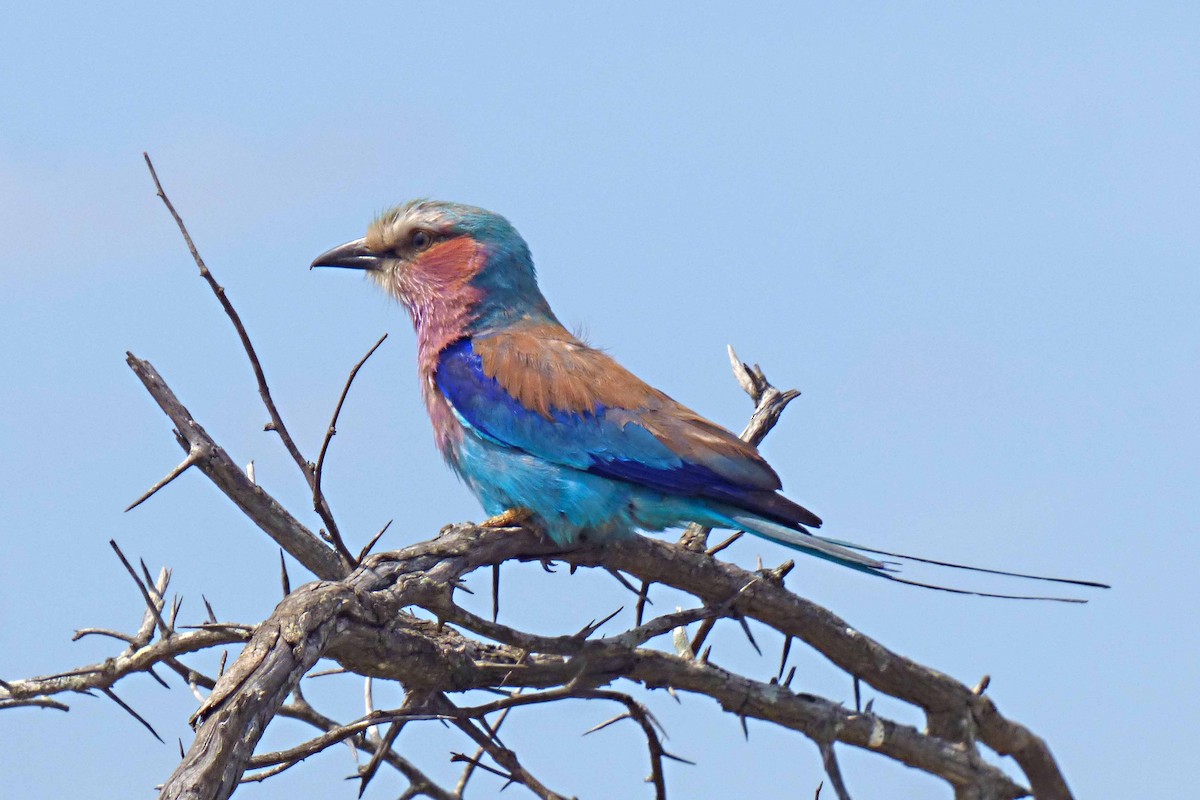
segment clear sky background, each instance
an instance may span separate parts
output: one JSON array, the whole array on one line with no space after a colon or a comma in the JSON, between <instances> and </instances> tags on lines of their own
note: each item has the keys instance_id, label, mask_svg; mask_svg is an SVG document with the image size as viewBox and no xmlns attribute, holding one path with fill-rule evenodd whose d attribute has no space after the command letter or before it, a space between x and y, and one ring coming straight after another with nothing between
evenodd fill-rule
<instances>
[{"instance_id":1,"label":"clear sky background","mask_svg":"<svg viewBox=\"0 0 1200 800\"><path fill-rule=\"evenodd\" d=\"M271 9L151 4L9 4L0 15L0 319L4 378L0 383L0 503L5 515L0 580L0 679L59 671L118 652L108 640L68 641L77 626L137 627L142 602L106 543L111 536L151 566L173 565L186 623L201 621L203 591L222 618L258 622L278 602L277 550L198 474L189 474L132 514L120 510L181 459L167 421L123 363L126 349L153 362L200 421L240 463L256 460L258 480L308 522L302 480L270 433L240 346L155 196L140 155L148 149L204 255L247 321L286 420L312 458L347 370L385 330L393 336L359 376L331 452L325 488L354 548L394 516L384 547L428 539L443 523L483 516L436 456L414 378L414 340L402 311L353 273L306 271L315 254L362 233L373 213L415 195L464 201L504 212L528 238L555 310L639 374L717 421L739 430L751 407L728 373L727 342L781 385L804 391L764 447L792 496L825 517L829 534L935 557L1113 582L1087 606L1024 604L921 592L804 559L787 582L890 647L972 684L987 672L998 707L1047 739L1079 797L1180 797L1191 784L1200 654L1196 632L1200 338L1200 20L1194 3L717 5L647 4L292 4ZM169 741L161 746L105 699L71 698L71 714L27 709L0 714L0 793L13 798L149 796L175 765L194 697L138 676L117 688ZM700 766L667 765L676 797L810 796L823 776L815 746L799 735L750 722L750 738L706 699L652 697L674 750ZM582 705L514 713L507 739L552 788L586 797L651 797L644 746L632 726L577 738L614 709ZM630 601L608 577L509 569L504 582L507 620L543 631L571 630ZM239 797L353 797L350 756L339 747ZM841 748L854 797L948 797L945 786L870 754ZM457 775L446 754L471 747L431 723L407 729L398 745L436 776ZM732 629L717 636L713 660L762 678L774 673L781 637L760 630L763 659ZM795 647L796 687L852 703L850 678ZM323 711L349 718L361 712L361 683L329 677L309 694ZM745 566L791 557L771 543L745 540L727 554ZM281 724L266 739L274 747L310 734L301 725ZM384 774L367 796L396 797L403 782ZM913 710L880 700L879 711L919 724ZM482 776L475 796L492 796L500 784Z\"/></svg>"}]
</instances>

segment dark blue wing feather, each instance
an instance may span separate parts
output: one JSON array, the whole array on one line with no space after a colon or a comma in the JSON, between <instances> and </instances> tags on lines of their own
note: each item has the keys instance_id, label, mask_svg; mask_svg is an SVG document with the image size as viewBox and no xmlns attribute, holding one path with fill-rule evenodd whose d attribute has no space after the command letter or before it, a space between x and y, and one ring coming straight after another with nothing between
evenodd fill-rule
<instances>
[{"instance_id":1,"label":"dark blue wing feather","mask_svg":"<svg viewBox=\"0 0 1200 800\"><path fill-rule=\"evenodd\" d=\"M435 378L438 388L450 403L462 422L485 438L550 461L592 473L645 486L670 494L708 497L741 505L757 505L764 495L782 499L772 491L763 491L761 480L756 483L732 481L728 475L736 465L723 464L723 474L706 465L686 460L638 421L639 410L608 408L598 403L589 411L567 412L555 409L547 416L525 407L484 371L481 357L475 352L469 339L463 339L442 352ZM806 524L820 524L812 514Z\"/></svg>"}]
</instances>

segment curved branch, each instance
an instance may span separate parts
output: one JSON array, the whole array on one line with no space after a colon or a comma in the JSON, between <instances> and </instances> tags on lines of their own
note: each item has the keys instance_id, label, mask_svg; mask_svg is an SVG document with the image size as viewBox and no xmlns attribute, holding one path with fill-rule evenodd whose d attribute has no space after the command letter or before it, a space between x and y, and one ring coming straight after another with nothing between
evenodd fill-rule
<instances>
[{"instance_id":1,"label":"curved branch","mask_svg":"<svg viewBox=\"0 0 1200 800\"><path fill-rule=\"evenodd\" d=\"M329 530L330 538L339 557L347 568L353 564L353 557L346 548L327 502L320 490L314 465L305 459L286 427L272 397L263 368L239 315L229 299L226 290L217 282L201 256L190 235L183 220L165 193L149 155L144 152L143 156L155 186L157 196L161 199L174 220L202 277L207 283L233 325L247 356L255 376L260 396L270 417L270 422L265 428L277 432L288 453L300 469L314 495L315 509Z\"/></svg>"},{"instance_id":2,"label":"curved branch","mask_svg":"<svg viewBox=\"0 0 1200 800\"><path fill-rule=\"evenodd\" d=\"M373 555L342 584L327 589L341 599L310 619L322 619L320 627L303 634L313 640L305 655L263 647L281 659L264 670L274 676L267 691L276 707L303 673L327 648L348 667L364 674L403 678L408 684L454 689L463 683L461 675L474 672L445 654L420 630L396 628L409 662L398 676L394 651L381 656L355 624L334 639L329 632L335 607L378 626L381 619L397 619L404 605L415 603L438 607L440 592L473 570L511 560L559 558L571 564L622 571L646 583L664 583L685 591L714 606L736 595L732 608L738 615L753 618L809 644L837 665L883 692L925 709L933 731L972 748L968 738L956 732L975 726L980 740L1001 754L1011 754L1018 761L1039 797L1064 798L1071 796L1044 742L1022 726L1003 717L988 697L981 697L956 680L896 654L852 628L837 615L784 589L780 573L753 573L675 544L644 538L563 552L526 531L520 534L460 524L434 540L396 552ZM260 488L253 485L189 415L149 364L130 357L130 363L188 442L211 442L214 455L198 464L235 502L292 554L323 577L340 578L343 568L336 554L292 518ZM527 685L531 667L562 671L562 665L479 660L496 685ZM260 712L239 718L233 729L259 728L265 719ZM237 687L222 693L220 684L201 713L213 712ZM281 626L258 634L278 644ZM364 590L373 600L366 607L354 601ZM242 665L252 648L237 663ZM353 596L344 594L353 585Z\"/></svg>"},{"instance_id":3,"label":"curved branch","mask_svg":"<svg viewBox=\"0 0 1200 800\"><path fill-rule=\"evenodd\" d=\"M191 721L197 728L194 742L162 789L161 798L227 798L241 781L264 779L339 741L373 755L359 773L361 794L382 762L392 765L410 781L402 796L458 800L476 767L523 785L545 800L563 800L531 774L496 734L503 716L516 709L570 700L620 701L627 711L592 730L629 717L640 726L647 741L656 796L665 798L664 751L651 713L629 694L605 687L619 680L710 697L733 716L763 720L801 733L817 745L833 788L841 798L848 797L834 753L835 742L866 749L944 779L962 800L1010 800L1027 791L981 757L976 741L1016 759L1039 799L1070 800L1069 790L1044 740L1002 715L980 686L973 690L952 678L894 653L827 610L786 590L783 580L793 563L751 572L713 557L740 534L710 549L706 530L692 525L677 544L641 538L563 552L531 531L450 525L436 539L367 558L374 539L355 560L343 542L321 487L326 454L354 377L382 340L352 369L338 400L315 465L305 459L284 425L242 320L205 264L146 157L157 192L179 227L194 261L238 333L275 431L306 478L315 510L329 530L313 534L253 482L192 417L151 365L128 353L128 363L175 427L186 459L138 501L144 500L196 465L253 521L321 580L292 590L284 570L284 599L265 622L253 627L211 622L200 629L177 633L178 598L164 615L168 569L154 583L143 562L141 575L118 550L146 605L140 627L133 636L95 627L77 633L106 635L128 643L128 650L104 662L55 675L0 683L0 708L22 706L68 709L54 694L98 690L151 727L111 689L125 675L144 671L166 685L153 670L160 663L181 675L201 702ZM613 615L568 636L539 636L481 618L453 602L466 574L512 560L551 560L606 570L638 597L635 626L617 635L591 638ZM781 677L793 639L803 641L855 678L855 711L819 696L791 691L790 680L756 681L709 664L703 638L723 619L736 620L750 636L750 617L784 634ZM318 714L304 699L298 685L321 657L337 660L344 671L402 682L406 692L402 708L376 712L369 697L367 716L346 725ZM468 765L454 793L438 786L393 748L401 726L434 719L450 722L478 746L475 757L454 756ZM730 348L734 376L756 405L742 438L757 445L798 392L777 390L758 367L741 362ZM918 730L857 708L858 680L925 711L928 730ZM322 735L284 750L253 756L265 728L277 715L298 718L322 730ZM648 588L658 582L695 596L701 606L642 621ZM178 657L204 648L246 642L228 673L223 655L216 681L183 665ZM470 690L488 690L502 698L474 706L458 706L446 695ZM677 652L653 649L651 640L671 632ZM436 623L408 612L413 607L435 614ZM693 622L700 629L689 643L686 627ZM391 722L390 731L381 737L378 725ZM246 777L250 765L267 769ZM639 591L621 573L641 582Z\"/></svg>"},{"instance_id":4,"label":"curved branch","mask_svg":"<svg viewBox=\"0 0 1200 800\"><path fill-rule=\"evenodd\" d=\"M346 576L348 569L335 552L304 526L266 492L253 482L193 417L150 363L127 352L127 363L175 427L184 447L189 453L199 450L204 454L194 463L220 490L269 536L314 574L323 579L336 579Z\"/></svg>"},{"instance_id":5,"label":"curved branch","mask_svg":"<svg viewBox=\"0 0 1200 800\"><path fill-rule=\"evenodd\" d=\"M410 781L409 798L423 795L436 800L460 800L460 795L446 791L409 761L397 753L392 747L376 737L361 734L350 738L354 746L361 751L378 757L402 773ZM303 721L321 730L328 731L339 727L337 722L319 713L299 697L295 701L280 708L279 715Z\"/></svg>"},{"instance_id":6,"label":"curved branch","mask_svg":"<svg viewBox=\"0 0 1200 800\"><path fill-rule=\"evenodd\" d=\"M0 708L10 705L28 705L31 699L43 699L55 694L70 692L82 693L110 688L121 679L131 674L150 671L155 665L168 662L182 655L222 645L243 642L250 638L250 631L244 628L222 627L178 633L99 663L56 675L4 682L0 687Z\"/></svg>"},{"instance_id":7,"label":"curved branch","mask_svg":"<svg viewBox=\"0 0 1200 800\"><path fill-rule=\"evenodd\" d=\"M264 709L274 710L321 655L337 658L356 672L452 690L501 685L562 685L587 690L621 676L651 687L666 687L708 695L734 714L764 719L799 731L819 742L839 741L875 751L941 777L956 786L987 787L989 797L1020 797L1025 791L962 746L871 715L853 712L827 700L734 675L710 664L633 646L618 637L589 641L573 637L537 637L463 614L454 617L484 629L502 645L465 647L462 636L402 613L404 607L417 604L446 614L446 588L466 572L497 560L550 555L550 548L532 535L460 526L429 542L372 557L343 582L306 585L289 596L259 628L233 669L219 683L196 716L203 721L194 746L164 789L162 797L225 797L245 767L262 728ZM982 700L951 679L901 658L852 630L834 616L753 574L670 544L641 538L615 547L586 549L558 556L584 566L601 560L641 578L667 582L712 601L723 588L738 612L777 626L847 664L866 680L890 686L895 696L920 695L937 708L948 707L962 687L964 706ZM472 710L477 713L545 701L537 695L518 695ZM891 680L893 670L922 684L916 693ZM669 563L675 564L673 576L659 573ZM554 697L572 695L565 687ZM200 785L208 786L204 793L192 793ZM877 659L874 670L865 659Z\"/></svg>"}]
</instances>

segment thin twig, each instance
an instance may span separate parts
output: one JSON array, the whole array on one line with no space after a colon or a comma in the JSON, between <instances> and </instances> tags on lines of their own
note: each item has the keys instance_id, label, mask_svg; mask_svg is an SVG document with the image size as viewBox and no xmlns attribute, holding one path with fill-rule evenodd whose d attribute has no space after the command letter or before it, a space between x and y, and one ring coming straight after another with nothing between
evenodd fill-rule
<instances>
[{"instance_id":1,"label":"thin twig","mask_svg":"<svg viewBox=\"0 0 1200 800\"><path fill-rule=\"evenodd\" d=\"M410 788L415 788L418 793L439 800L457 800L452 794L439 786L408 760L398 754L395 750L389 747L383 750L382 760L401 772L410 782ZM301 720L323 731L329 731L340 727L335 721L319 713L296 692L296 699L280 708L280 716ZM360 752L374 754L380 751L377 745L367 741L364 736L358 735L349 739Z\"/></svg>"},{"instance_id":2,"label":"thin twig","mask_svg":"<svg viewBox=\"0 0 1200 800\"><path fill-rule=\"evenodd\" d=\"M654 783L656 800L666 800L667 796L663 760L667 758L689 764L695 763L668 753L663 747L656 726L656 722L647 709L627 694L608 690L595 690L579 694L583 697L611 700L623 704L627 709L625 713L588 731L589 734L622 719L627 718L634 720L641 728L646 739L650 757L651 767L650 782Z\"/></svg>"},{"instance_id":3,"label":"thin twig","mask_svg":"<svg viewBox=\"0 0 1200 800\"><path fill-rule=\"evenodd\" d=\"M180 443L187 449L202 444L210 448L210 456L195 464L228 498L265 532L306 568L322 579L333 580L344 577L350 569L339 555L318 537L301 524L285 509L259 486L250 480L240 466L216 444L187 408L178 399L152 364L127 352L127 363L162 410L176 427Z\"/></svg>"},{"instance_id":4,"label":"thin twig","mask_svg":"<svg viewBox=\"0 0 1200 800\"><path fill-rule=\"evenodd\" d=\"M353 382L360 369L389 336L385 332L379 339L353 367L344 385L336 405L321 446L315 468L313 469L311 485L314 510L318 512L329 527L331 536L336 533L336 525L332 519L325 519L323 511L329 508L322 491L322 479L326 455L332 439L337 434L336 427L339 416ZM356 563L338 534L334 539L334 543L344 557L350 560L352 564Z\"/></svg>"},{"instance_id":5,"label":"thin twig","mask_svg":"<svg viewBox=\"0 0 1200 800\"><path fill-rule=\"evenodd\" d=\"M837 796L838 800L851 800L840 770L832 742L823 741L818 743L824 767Z\"/></svg>"},{"instance_id":6,"label":"thin twig","mask_svg":"<svg viewBox=\"0 0 1200 800\"><path fill-rule=\"evenodd\" d=\"M276 431L289 454L300 469L311 489L315 488L316 480L315 468L303 456L287 429L271 395L263 368L243 323L228 297L225 288L218 283L201 256L182 219L164 190L148 153L142 153L154 183L157 196L161 199L176 223L202 278L206 281L235 328L254 372L260 395L270 417L267 429ZM343 559L349 556L327 504L322 503L318 511L329 532L336 550Z\"/></svg>"},{"instance_id":7,"label":"thin twig","mask_svg":"<svg viewBox=\"0 0 1200 800\"><path fill-rule=\"evenodd\" d=\"M152 598L146 586L114 540L110 539L109 544L134 580L146 604L147 608L153 615L163 638L168 638L174 633L160 614L161 600L157 602Z\"/></svg>"},{"instance_id":8,"label":"thin twig","mask_svg":"<svg viewBox=\"0 0 1200 800\"><path fill-rule=\"evenodd\" d=\"M468 760L467 764L455 788L454 793L457 797L461 798L474 771L485 752L481 746L476 752L473 758ZM501 711L492 727L493 733L498 732L511 710L511 708L506 708ZM519 694L519 689L518 692L513 694Z\"/></svg>"}]
</instances>

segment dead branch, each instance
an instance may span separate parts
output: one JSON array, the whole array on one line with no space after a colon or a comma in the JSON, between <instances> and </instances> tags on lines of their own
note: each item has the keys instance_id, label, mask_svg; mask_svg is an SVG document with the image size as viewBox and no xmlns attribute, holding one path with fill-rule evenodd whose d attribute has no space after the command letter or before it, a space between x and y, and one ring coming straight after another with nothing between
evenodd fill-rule
<instances>
[{"instance_id":1,"label":"dead branch","mask_svg":"<svg viewBox=\"0 0 1200 800\"><path fill-rule=\"evenodd\" d=\"M426 642L418 659L413 645L422 635L404 627L400 608L413 604L444 609L443 589L473 570L511 560L532 560L554 556L574 565L617 569L646 582L664 583L694 594L702 601L715 606L738 594L732 609L809 644L838 665L882 691L922 707L931 715L946 713L975 718L981 741L1002 754L1012 754L1025 769L1035 791L1059 774L1042 742L998 713L989 698L977 696L961 683L895 654L852 628L834 614L787 591L780 585L705 554L649 538L561 553L535 536L457 525L435 540L400 551L372 556L344 582L299 587L276 611L284 616L260 626L252 643L198 713L201 719L220 707L222 726L203 724L191 753L239 753L225 766L246 762L252 751L230 742L208 741L216 730L262 733L263 710L234 702L227 710L222 704L244 683L281 703L301 676L322 654L338 657L349 670L405 681L406 685L438 685L434 675L454 674L467 664L444 665L435 642ZM359 631L352 625L334 640L330 632L341 615L336 610L352 608L364 589L359 580L375 585L382 579L392 597L382 608L361 611L370 618L392 618L392 634L400 637L398 652L363 653L359 644L346 648L341 641L381 640L377 630ZM978 779L979 766L957 749L913 745L915 732L887 738L888 731L902 731L904 727L881 723L888 748L872 747L912 765L921 765L953 782ZM478 664L484 677L443 687L451 691L490 685L549 685L544 681L563 680L562 665L511 656ZM838 720L850 745L866 746L878 735L875 723L864 729L861 714L857 720ZM322 622L283 647L280 632L296 617ZM197 766L185 761L164 791L194 778ZM675 679L647 678L649 684L689 688ZM804 723L814 732L831 724L827 716ZM267 509L274 503L261 488L252 487ZM231 789L237 779L224 772L221 784ZM544 653L562 650L561 644L544 644ZM769 711L760 718L785 724ZM169 392L159 378L152 391ZM1017 788L997 796L1020 796ZM625 669L631 679L640 673Z\"/></svg>"},{"instance_id":2,"label":"dead branch","mask_svg":"<svg viewBox=\"0 0 1200 800\"><path fill-rule=\"evenodd\" d=\"M254 745L272 716L319 657L330 656L357 673L401 681L412 690L449 692L492 687L573 687L576 698L618 679L707 695L730 712L796 729L820 744L837 741L877 752L941 777L957 788L986 789L980 797L1018 797L1025 791L981 759L972 744L924 733L868 713L850 712L829 701L733 675L705 662L645 649L645 643L687 622L733 616L755 619L812 646L836 664L881 691L924 708L930 719L971 719L981 742L1018 760L1038 796L1056 797L1054 783L1062 780L1043 742L999 713L990 700L949 677L903 658L855 630L834 614L785 590L780 570L755 573L671 543L646 538L563 553L531 534L461 525L448 528L440 537L396 552L373 555L345 579L298 587L254 633L249 644L197 712L197 740L163 790L163 797L227 797L252 762ZM539 637L483 619L454 604L449 589L471 571L513 560L539 560L551 556L575 566L619 570L645 583L663 583L696 595L702 607L657 618L617 635L591 641L586 635ZM105 686L147 664L203 647L246 640L243 628L211 629L182 633L143 648L112 667L99 666L84 674L9 684L7 700L22 701L63 691ZM261 488L248 483L217 444L211 443L211 453L223 457L226 471L211 470L229 486L227 493L252 491L261 528L287 531L290 518ZM172 409L183 436L207 437L148 363L132 361L162 407ZM277 537L284 549L301 559L312 544L332 562L333 552L309 533L307 538ZM473 639L403 612L410 605L425 608L449 623L496 643ZM493 705L490 710L545 701L537 698Z\"/></svg>"},{"instance_id":3,"label":"dead branch","mask_svg":"<svg viewBox=\"0 0 1200 800\"><path fill-rule=\"evenodd\" d=\"M425 796L438 800L455 800L462 797L460 792L451 793L439 786L423 772L393 749L391 741L381 741L363 734L350 737L349 741L360 751L371 754L403 774L410 783L409 791L414 792L409 797ZM338 723L316 711L298 694L295 699L280 709L279 716L301 720L323 731L330 731L339 727Z\"/></svg>"},{"instance_id":4,"label":"dead branch","mask_svg":"<svg viewBox=\"0 0 1200 800\"><path fill-rule=\"evenodd\" d=\"M84 627L75 636L104 635L127 644L125 651L103 662L40 678L0 682L0 709L24 705L67 710L56 694L96 691L108 695L148 728L149 724L115 695L112 687L126 676L164 666L179 675L201 702L192 718L196 737L162 788L160 798L227 798L241 782L264 780L341 741L372 757L357 773L362 791L385 763L409 782L401 796L462 800L471 775L482 769L543 798L565 798L531 773L499 736L500 724L512 713L537 713L538 707L572 701L619 702L623 713L591 729L598 730L625 719L635 722L646 741L656 799L666 798L665 760L687 761L666 751L650 709L623 689L633 686L706 696L744 723L749 717L795 731L815 743L836 796L850 796L833 748L838 744L864 749L943 779L959 799L1008 800L1028 792L985 758L978 745L1015 758L1037 799L1068 800L1071 795L1045 741L1001 714L980 683L975 689L893 652L828 610L787 590L784 579L793 564L747 570L714 557L740 534L709 548L706 529L690 528L678 544L646 538L562 551L530 531L452 524L434 538L393 552L368 555L379 534L354 559L343 542L321 488L326 455L352 381L382 340L352 369L338 400L315 465L304 459L280 417L242 321L198 252L147 159L158 193L175 220L197 265L236 329L249 359L273 428L304 475L329 542L308 529L243 472L185 408L152 365L129 354L127 362L173 425L186 459L136 502L140 503L194 465L285 551L322 580L294 588L283 569L284 600L257 626L218 622L206 598L207 620L195 629L178 625L179 600L166 607L167 569L154 581L117 551L143 597L143 620L134 634ZM566 636L532 634L498 622L498 569L504 562L553 560L578 568L603 568L637 596L634 626L618 633L592 638L616 613ZM859 708L793 690L784 674L792 642L804 642L854 678L856 696L859 681L922 710L928 723L924 732ZM406 693L401 708L377 711L369 698L365 716L343 723L318 713L304 698L299 686L322 657L336 660L342 672L401 683ZM757 650L747 619L778 630L785 642L777 676L763 683L710 663L704 637L718 625L739 624ZM467 765L454 791L440 787L396 748L401 726L447 722L473 743L476 753L451 758ZM776 390L758 367L742 363L730 348L735 377L756 405L742 438L758 444L798 392ZM459 606L453 594L470 572L494 569L492 620ZM304 720L321 734L275 752L254 753L268 724L278 716ZM690 594L698 605L644 620L650 588L656 582ZM245 644L227 671L223 657L215 680L181 663L190 652ZM498 699L475 705L457 704L449 695L478 690L495 693ZM655 647L668 634L675 646ZM686 625L696 623L698 630L689 640Z\"/></svg>"},{"instance_id":5,"label":"dead branch","mask_svg":"<svg viewBox=\"0 0 1200 800\"><path fill-rule=\"evenodd\" d=\"M95 664L55 675L8 681L0 691L0 707L26 704L35 699L45 699L53 695L69 692L82 693L110 688L124 677L143 672L180 656L220 646L243 642L250 638L249 630L227 628L218 630L210 629L177 633L168 639L160 640Z\"/></svg>"},{"instance_id":6,"label":"dead branch","mask_svg":"<svg viewBox=\"0 0 1200 800\"><path fill-rule=\"evenodd\" d=\"M275 500L246 476L241 469L192 417L151 364L127 352L127 363L171 421L186 451L200 448L204 455L195 461L195 465L244 513L285 550L319 578L336 579L344 576L348 570L334 551L298 521Z\"/></svg>"},{"instance_id":7,"label":"dead branch","mask_svg":"<svg viewBox=\"0 0 1200 800\"><path fill-rule=\"evenodd\" d=\"M315 466L304 458L286 426L274 402L260 361L242 321L227 295L225 288L218 283L201 256L182 219L164 190L148 154L142 153L156 190L156 194L162 201L174 220L202 277L207 283L236 330L254 372L260 396L270 416L266 429L275 431L305 478L314 494L316 510L327 527L330 539L337 554L347 567L353 564L353 558L344 544L329 506L320 490ZM176 474L187 467L181 467ZM163 482L169 482L173 475Z\"/></svg>"}]
</instances>

